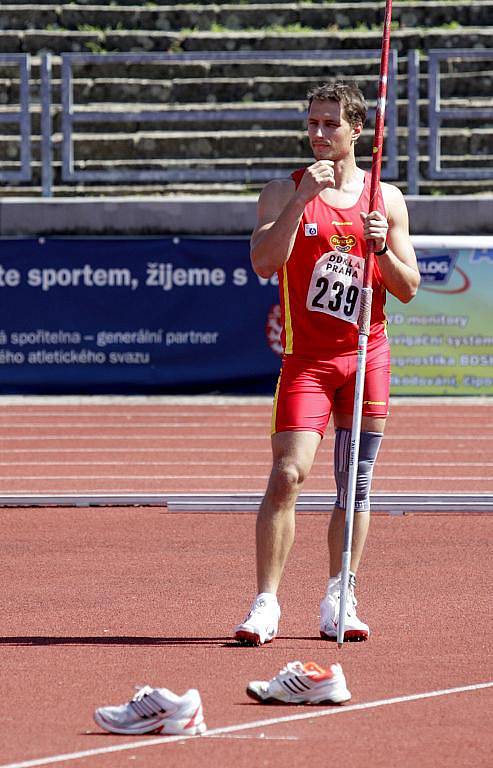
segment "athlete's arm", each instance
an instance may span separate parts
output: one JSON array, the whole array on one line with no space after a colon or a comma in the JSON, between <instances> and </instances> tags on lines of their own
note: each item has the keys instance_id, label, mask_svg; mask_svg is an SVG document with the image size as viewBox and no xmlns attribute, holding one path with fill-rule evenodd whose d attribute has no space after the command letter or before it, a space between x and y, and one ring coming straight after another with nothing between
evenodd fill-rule
<instances>
[{"instance_id":1,"label":"athlete's arm","mask_svg":"<svg viewBox=\"0 0 493 768\"><path fill-rule=\"evenodd\" d=\"M420 283L420 275L414 250L411 241L409 231L409 221L407 209L403 196L398 188L388 184L382 184L382 192L388 218L378 211L371 212L367 215L363 214L365 239L374 239L376 253L387 246L387 251L380 256L376 256L386 289L402 302L407 303L415 296Z\"/></svg>"},{"instance_id":2,"label":"athlete's arm","mask_svg":"<svg viewBox=\"0 0 493 768\"><path fill-rule=\"evenodd\" d=\"M306 204L323 189L334 185L333 163L329 161L319 161L307 168L297 189L293 180L270 181L263 190L259 198L257 214L257 222L251 238L251 259L254 270L261 277L268 278L280 269L289 258L291 254L299 224Z\"/></svg>"}]
</instances>

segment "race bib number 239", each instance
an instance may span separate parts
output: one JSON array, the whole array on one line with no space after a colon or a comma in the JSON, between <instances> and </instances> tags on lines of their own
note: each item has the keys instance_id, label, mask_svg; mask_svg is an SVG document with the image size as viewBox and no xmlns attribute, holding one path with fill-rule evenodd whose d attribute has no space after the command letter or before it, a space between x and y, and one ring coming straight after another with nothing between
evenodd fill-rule
<instances>
[{"instance_id":1,"label":"race bib number 239","mask_svg":"<svg viewBox=\"0 0 493 768\"><path fill-rule=\"evenodd\" d=\"M364 258L335 251L331 251L322 255L314 266L307 297L307 308L311 311L321 312L351 323L357 322L358 318L361 299L361 291L363 284Z\"/></svg>"}]
</instances>

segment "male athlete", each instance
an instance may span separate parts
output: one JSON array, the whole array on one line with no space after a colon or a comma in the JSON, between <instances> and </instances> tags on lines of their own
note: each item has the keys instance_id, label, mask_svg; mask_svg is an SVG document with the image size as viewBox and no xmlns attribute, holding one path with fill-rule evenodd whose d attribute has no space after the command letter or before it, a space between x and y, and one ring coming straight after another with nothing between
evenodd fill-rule
<instances>
[{"instance_id":1,"label":"male athlete","mask_svg":"<svg viewBox=\"0 0 493 768\"><path fill-rule=\"evenodd\" d=\"M406 304L415 296L421 278L410 239L407 209L399 188L381 183L376 209L369 213L370 175L356 166L355 145L361 134L368 110L362 93L354 83L337 82L316 87L309 95L308 136L315 162L307 168L299 169L286 180L269 182L259 195L258 220L251 239L251 259L255 272L266 279L278 272L282 321L283 360L273 406L272 427L273 467L256 522L257 596L246 619L235 629L235 638L244 644L259 645L272 641L278 632L280 609L276 594L295 535L295 502L313 463L332 412L335 431L334 468L337 496L328 531L330 565L327 592L320 605L320 634L323 639L336 640L339 611L341 570L358 340L358 319L367 240L374 240L375 259L370 333L368 341L349 584L344 640L367 640L371 630L356 614L355 578L369 528L372 469L382 440L389 405L390 354L384 309L386 290Z\"/></svg>"}]
</instances>

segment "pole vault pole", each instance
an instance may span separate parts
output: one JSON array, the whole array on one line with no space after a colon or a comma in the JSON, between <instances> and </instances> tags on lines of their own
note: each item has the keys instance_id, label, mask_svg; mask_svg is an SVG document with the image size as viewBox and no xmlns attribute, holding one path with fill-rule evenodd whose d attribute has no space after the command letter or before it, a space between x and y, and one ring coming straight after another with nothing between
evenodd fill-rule
<instances>
[{"instance_id":1,"label":"pole vault pole","mask_svg":"<svg viewBox=\"0 0 493 768\"><path fill-rule=\"evenodd\" d=\"M366 242L366 256L361 301L358 322L359 332L358 341L356 378L350 449L348 486L342 559L339 613L337 632L338 648L342 647L344 640L347 596L350 570L357 471L358 463L367 350L367 345L370 329L374 256L374 241L370 240ZM376 210L378 201L384 133L385 108L386 102L392 7L392 0L386 0L385 15L382 42L372 160L369 212Z\"/></svg>"}]
</instances>

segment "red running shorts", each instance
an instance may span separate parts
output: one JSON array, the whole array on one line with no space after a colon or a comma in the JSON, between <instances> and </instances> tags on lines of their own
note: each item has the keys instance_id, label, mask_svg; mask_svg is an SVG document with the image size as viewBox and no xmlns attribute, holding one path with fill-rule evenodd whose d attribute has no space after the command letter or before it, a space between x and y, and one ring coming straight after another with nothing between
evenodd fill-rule
<instances>
[{"instance_id":1,"label":"red running shorts","mask_svg":"<svg viewBox=\"0 0 493 768\"><path fill-rule=\"evenodd\" d=\"M332 411L341 414L353 414L357 362L357 352L349 354L345 354L327 361L319 361L290 355L284 356L274 401L272 420L272 434L284 431L316 431L323 437ZM362 415L371 417L384 418L388 417L390 382L390 344L385 338L373 348L367 350L364 393Z\"/></svg>"}]
</instances>

